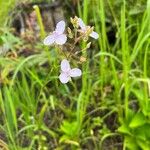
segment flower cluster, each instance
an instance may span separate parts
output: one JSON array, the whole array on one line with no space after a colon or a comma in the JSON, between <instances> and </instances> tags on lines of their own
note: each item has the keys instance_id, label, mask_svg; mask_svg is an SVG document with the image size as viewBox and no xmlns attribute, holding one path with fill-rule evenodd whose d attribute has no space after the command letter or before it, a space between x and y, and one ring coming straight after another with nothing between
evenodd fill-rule
<instances>
[{"instance_id":1,"label":"flower cluster","mask_svg":"<svg viewBox=\"0 0 150 150\"><path fill-rule=\"evenodd\" d=\"M66 55L64 56L68 58L62 60L61 63L61 73L59 76L60 81L64 84L70 81L71 79L71 77L78 77L82 75L82 71L78 68L75 68L71 69L69 62L67 59L71 56L71 53L73 53L75 48L75 45L80 41L78 40L84 39L82 40L87 41L89 37L91 37L95 39L98 39L99 37L98 33L94 32L92 27L85 25L81 18L75 17L76 18L71 18L71 22L74 28L74 35L70 28L68 28L68 37L71 39L75 38L74 39L73 47L70 43L71 47L68 55ZM65 23L64 21L59 21L61 22L58 22L54 31L47 36L44 40L44 45L56 45L60 46L64 45L67 41L67 35L64 33L66 24ZM90 43L88 43L85 49L89 48L90 47ZM81 61L85 61L86 59L83 57L80 58ZM79 35L79 36L76 35L80 34Z\"/></svg>"}]
</instances>

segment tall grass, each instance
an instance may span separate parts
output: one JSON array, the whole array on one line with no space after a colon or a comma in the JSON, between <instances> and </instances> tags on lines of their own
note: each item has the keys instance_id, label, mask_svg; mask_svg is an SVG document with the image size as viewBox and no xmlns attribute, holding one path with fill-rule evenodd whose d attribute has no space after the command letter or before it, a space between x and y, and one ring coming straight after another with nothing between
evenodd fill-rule
<instances>
[{"instance_id":1,"label":"tall grass","mask_svg":"<svg viewBox=\"0 0 150 150\"><path fill-rule=\"evenodd\" d=\"M12 12L11 11L15 5L16 1L17 0L9 0L6 2L7 1L3 1L1 0L0 3L0 27L2 27L6 26L8 19L12 19L8 17L8 14Z\"/></svg>"},{"instance_id":2,"label":"tall grass","mask_svg":"<svg viewBox=\"0 0 150 150\"><path fill-rule=\"evenodd\" d=\"M137 149L149 150L150 144L150 134L147 132L150 128L149 118L150 112L150 103L149 99L150 93L150 85L149 56L150 20L150 0L144 1L137 1L137 5L133 5L130 1L97 0L91 1L88 0L78 1L78 14L84 21L87 25L91 24L95 26L95 31L99 33L100 37L98 41L93 41L92 47L83 54L88 59L82 66L83 73L82 80L77 80L65 85L59 84L58 77L59 68L58 63L58 57L56 49L50 48L50 58L48 51L42 51L43 47L40 42L36 44L41 48L40 54L36 54L26 57L19 57L15 59L4 57L0 57L0 68L1 66L0 79L1 84L0 93L0 111L1 119L0 131L4 136L2 140L9 149L16 150L28 149L29 150L38 149L42 150L47 149L97 149L124 149L139 150ZM138 10L138 3L146 7L143 12ZM42 27L41 33L42 37L45 35L41 20L39 20ZM87 43L81 43L80 48L84 48ZM113 38L109 37L113 30ZM134 8L134 14L130 11ZM40 11L37 12L40 16Z\"/></svg>"}]
</instances>

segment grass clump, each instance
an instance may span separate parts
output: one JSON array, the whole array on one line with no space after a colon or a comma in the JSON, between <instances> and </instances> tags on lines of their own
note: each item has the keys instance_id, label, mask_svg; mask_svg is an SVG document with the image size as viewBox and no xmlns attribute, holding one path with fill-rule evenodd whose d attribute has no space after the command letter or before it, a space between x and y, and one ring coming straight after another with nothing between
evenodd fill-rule
<instances>
[{"instance_id":1,"label":"grass clump","mask_svg":"<svg viewBox=\"0 0 150 150\"><path fill-rule=\"evenodd\" d=\"M91 24L96 27L94 30L99 33L100 37L97 41L92 41L91 47L81 55L87 59L81 65L83 73L82 78L66 84L61 84L58 79L59 71L59 61L62 56L58 54L58 48L51 48L44 47L41 40L35 44L32 48L37 50L31 55L25 56L18 53L18 47L14 47L13 51L17 53L17 56L11 55L7 55L4 57L0 57L0 65L1 69L0 76L0 112L1 118L0 133L0 137L4 147L14 150L33 149L38 149L42 150L47 149L93 149L97 150L114 149L123 150L127 149L132 150L149 150L150 144L150 133L148 132L150 128L149 118L150 114L150 79L149 61L150 55L149 51L150 47L149 41L150 37L150 0L145 1L141 0L134 3L131 1L116 1L108 0L105 2L102 0L89 1L89 0L75 2L79 16L83 19L86 24ZM77 45L77 49L83 49L86 45L84 42ZM19 46L23 44L24 40L20 39ZM43 30L41 34L45 34Z\"/></svg>"}]
</instances>

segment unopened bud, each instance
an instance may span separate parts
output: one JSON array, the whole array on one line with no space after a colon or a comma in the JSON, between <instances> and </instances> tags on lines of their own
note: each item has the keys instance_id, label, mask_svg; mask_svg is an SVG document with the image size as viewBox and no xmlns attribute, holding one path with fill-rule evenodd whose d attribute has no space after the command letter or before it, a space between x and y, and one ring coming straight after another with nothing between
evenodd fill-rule
<instances>
[{"instance_id":1,"label":"unopened bud","mask_svg":"<svg viewBox=\"0 0 150 150\"><path fill-rule=\"evenodd\" d=\"M90 48L91 44L91 42L89 42L86 47L87 49Z\"/></svg>"},{"instance_id":2,"label":"unopened bud","mask_svg":"<svg viewBox=\"0 0 150 150\"><path fill-rule=\"evenodd\" d=\"M87 35L83 37L83 39L86 43L88 40L88 36Z\"/></svg>"},{"instance_id":3,"label":"unopened bud","mask_svg":"<svg viewBox=\"0 0 150 150\"><path fill-rule=\"evenodd\" d=\"M67 29L68 33L68 37L71 38L73 38L73 34L71 29L68 27Z\"/></svg>"},{"instance_id":4,"label":"unopened bud","mask_svg":"<svg viewBox=\"0 0 150 150\"><path fill-rule=\"evenodd\" d=\"M74 18L70 18L70 20L72 24L74 27L74 28L78 28L78 17L76 15Z\"/></svg>"},{"instance_id":5,"label":"unopened bud","mask_svg":"<svg viewBox=\"0 0 150 150\"><path fill-rule=\"evenodd\" d=\"M86 58L82 56L80 58L80 62L85 62L86 60Z\"/></svg>"}]
</instances>

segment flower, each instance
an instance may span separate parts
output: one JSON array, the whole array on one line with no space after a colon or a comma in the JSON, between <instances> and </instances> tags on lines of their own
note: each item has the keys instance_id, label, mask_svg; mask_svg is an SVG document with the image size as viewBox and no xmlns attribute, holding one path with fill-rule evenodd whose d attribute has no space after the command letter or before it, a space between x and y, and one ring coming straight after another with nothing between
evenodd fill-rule
<instances>
[{"instance_id":1,"label":"flower","mask_svg":"<svg viewBox=\"0 0 150 150\"><path fill-rule=\"evenodd\" d=\"M70 20L72 24L74 27L74 28L78 28L79 24L78 26L78 17L76 15L74 18L70 18Z\"/></svg>"},{"instance_id":2,"label":"flower","mask_svg":"<svg viewBox=\"0 0 150 150\"><path fill-rule=\"evenodd\" d=\"M64 58L61 62L61 74L59 76L60 81L64 84L71 80L71 77L77 77L81 76L82 73L80 69L76 68L71 69L70 66L69 62L65 59Z\"/></svg>"},{"instance_id":3,"label":"flower","mask_svg":"<svg viewBox=\"0 0 150 150\"><path fill-rule=\"evenodd\" d=\"M63 21L61 21L57 23L56 28L53 32L44 39L44 45L51 45L55 43L59 45L61 45L65 44L65 43L67 40L67 36L63 33L65 29L65 22Z\"/></svg>"},{"instance_id":4,"label":"flower","mask_svg":"<svg viewBox=\"0 0 150 150\"><path fill-rule=\"evenodd\" d=\"M95 39L98 39L99 37L98 33L97 33L93 31L92 31L90 26L86 26L81 18L78 18L78 24L81 29L81 31L80 29L81 33L83 33L87 34L88 32L92 32L88 35L91 37Z\"/></svg>"}]
</instances>

